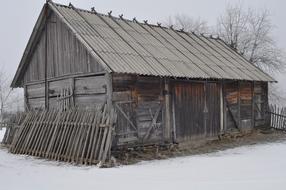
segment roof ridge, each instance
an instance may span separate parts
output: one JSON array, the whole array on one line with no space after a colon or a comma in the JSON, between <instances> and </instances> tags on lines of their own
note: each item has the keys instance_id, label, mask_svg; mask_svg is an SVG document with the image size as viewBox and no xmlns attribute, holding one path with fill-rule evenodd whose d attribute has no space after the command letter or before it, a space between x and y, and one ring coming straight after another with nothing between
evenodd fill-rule
<instances>
[{"instance_id":1,"label":"roof ridge","mask_svg":"<svg viewBox=\"0 0 286 190\"><path fill-rule=\"evenodd\" d=\"M133 18L133 20L126 18L125 18L118 16L110 15L102 13L95 11L96 12L89 10L85 9L76 7L72 4L70 2L70 5L66 5L54 2L51 0L47 0L47 2L52 2L54 5L66 8L72 9L71 5L75 9L82 12L86 12L91 14L95 14L106 17L112 17L113 19L122 20L133 23L136 23L142 25L147 25L153 27L161 28L171 30L173 30L177 32L191 34L197 35L211 39L219 39L222 40L219 36L216 37L212 37L216 35L215 34L211 34L208 36L207 37L206 33L198 33L194 31L185 31L182 29L176 29L171 27L163 26L157 22L157 25L153 23L141 22L137 20L136 21L136 17ZM94 8L93 6L92 8ZM134 20L135 18L135 22Z\"/></svg>"}]
</instances>

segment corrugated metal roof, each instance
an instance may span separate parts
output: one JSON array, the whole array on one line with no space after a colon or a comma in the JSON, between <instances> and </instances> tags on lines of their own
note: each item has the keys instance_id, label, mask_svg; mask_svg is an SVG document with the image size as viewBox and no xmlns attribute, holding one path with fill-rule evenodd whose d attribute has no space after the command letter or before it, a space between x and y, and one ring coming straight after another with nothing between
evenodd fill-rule
<instances>
[{"instance_id":1,"label":"corrugated metal roof","mask_svg":"<svg viewBox=\"0 0 286 190\"><path fill-rule=\"evenodd\" d=\"M177 77L211 79L253 80L254 81L276 81L271 77L250 63L239 54L228 46L221 40L175 30L114 17L93 12L74 8L73 6L66 6L54 3L50 1L48 5L67 25L74 32L76 36L98 61L108 72L158 76L165 77ZM16 86L24 60L23 58L11 86Z\"/></svg>"}]
</instances>

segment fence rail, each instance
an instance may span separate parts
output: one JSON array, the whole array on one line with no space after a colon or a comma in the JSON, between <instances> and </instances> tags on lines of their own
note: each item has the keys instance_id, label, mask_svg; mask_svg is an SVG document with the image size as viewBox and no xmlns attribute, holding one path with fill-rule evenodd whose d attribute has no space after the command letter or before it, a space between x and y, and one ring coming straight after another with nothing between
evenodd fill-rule
<instances>
[{"instance_id":1,"label":"fence rail","mask_svg":"<svg viewBox=\"0 0 286 190\"><path fill-rule=\"evenodd\" d=\"M276 105L271 105L270 104L268 113L270 114L271 118L271 127L275 129L282 130L286 131L286 107L280 107Z\"/></svg>"}]
</instances>

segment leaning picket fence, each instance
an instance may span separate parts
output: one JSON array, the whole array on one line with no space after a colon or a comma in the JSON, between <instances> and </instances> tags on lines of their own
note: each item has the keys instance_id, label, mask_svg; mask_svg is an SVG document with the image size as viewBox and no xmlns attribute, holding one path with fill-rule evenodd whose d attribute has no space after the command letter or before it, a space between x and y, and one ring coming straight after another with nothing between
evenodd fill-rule
<instances>
[{"instance_id":1,"label":"leaning picket fence","mask_svg":"<svg viewBox=\"0 0 286 190\"><path fill-rule=\"evenodd\" d=\"M286 107L280 107L276 105L271 105L270 104L268 113L270 114L271 118L271 127L278 130L282 130L286 131Z\"/></svg>"},{"instance_id":2,"label":"leaning picket fence","mask_svg":"<svg viewBox=\"0 0 286 190\"><path fill-rule=\"evenodd\" d=\"M15 135L21 124L24 120L26 116L26 113L24 112L20 112L18 113L17 113L10 118L8 122L7 120L3 125L2 123L2 127L6 129L6 131L3 138L1 143L5 145L10 145L12 142Z\"/></svg>"},{"instance_id":3,"label":"leaning picket fence","mask_svg":"<svg viewBox=\"0 0 286 190\"><path fill-rule=\"evenodd\" d=\"M90 110L73 108L63 112L56 110L34 111L27 112L24 120L15 135L9 149L11 153L18 154L24 154L46 158L48 159L88 165L92 164L103 163L110 159L112 138L113 134L114 126L116 119L116 115L113 109L107 111L107 106L102 107L104 108Z\"/></svg>"}]
</instances>

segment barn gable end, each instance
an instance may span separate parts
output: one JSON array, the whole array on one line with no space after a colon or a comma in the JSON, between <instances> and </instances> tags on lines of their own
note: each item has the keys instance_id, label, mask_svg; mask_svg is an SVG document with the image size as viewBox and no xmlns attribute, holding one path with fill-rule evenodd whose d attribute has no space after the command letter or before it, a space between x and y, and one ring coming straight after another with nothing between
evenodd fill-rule
<instances>
[{"instance_id":1,"label":"barn gable end","mask_svg":"<svg viewBox=\"0 0 286 190\"><path fill-rule=\"evenodd\" d=\"M48 79L65 76L67 75L80 74L96 73L104 71L103 67L97 63L97 62L90 54L87 50L64 23L60 19L54 12L51 12L49 17L46 23L47 28L43 30L40 36L37 44L30 59L27 63L26 69L23 75L24 80L24 84L41 80L45 80L45 56L47 56L47 60L48 64L46 64L47 73L46 74Z\"/></svg>"},{"instance_id":2,"label":"barn gable end","mask_svg":"<svg viewBox=\"0 0 286 190\"><path fill-rule=\"evenodd\" d=\"M24 87L25 99L25 105L27 109L33 109L54 108L58 106L59 102L59 96L63 96L63 92L67 96L73 93L73 101L69 103L75 106L92 106L103 103L106 99L107 88L106 71L102 65L98 63L96 59L72 31L64 21L60 18L58 14L48 7L43 7L42 15L46 8L47 19L38 20L38 29L34 31L29 43L31 48L27 48L12 84L15 87Z\"/></svg>"}]
</instances>

